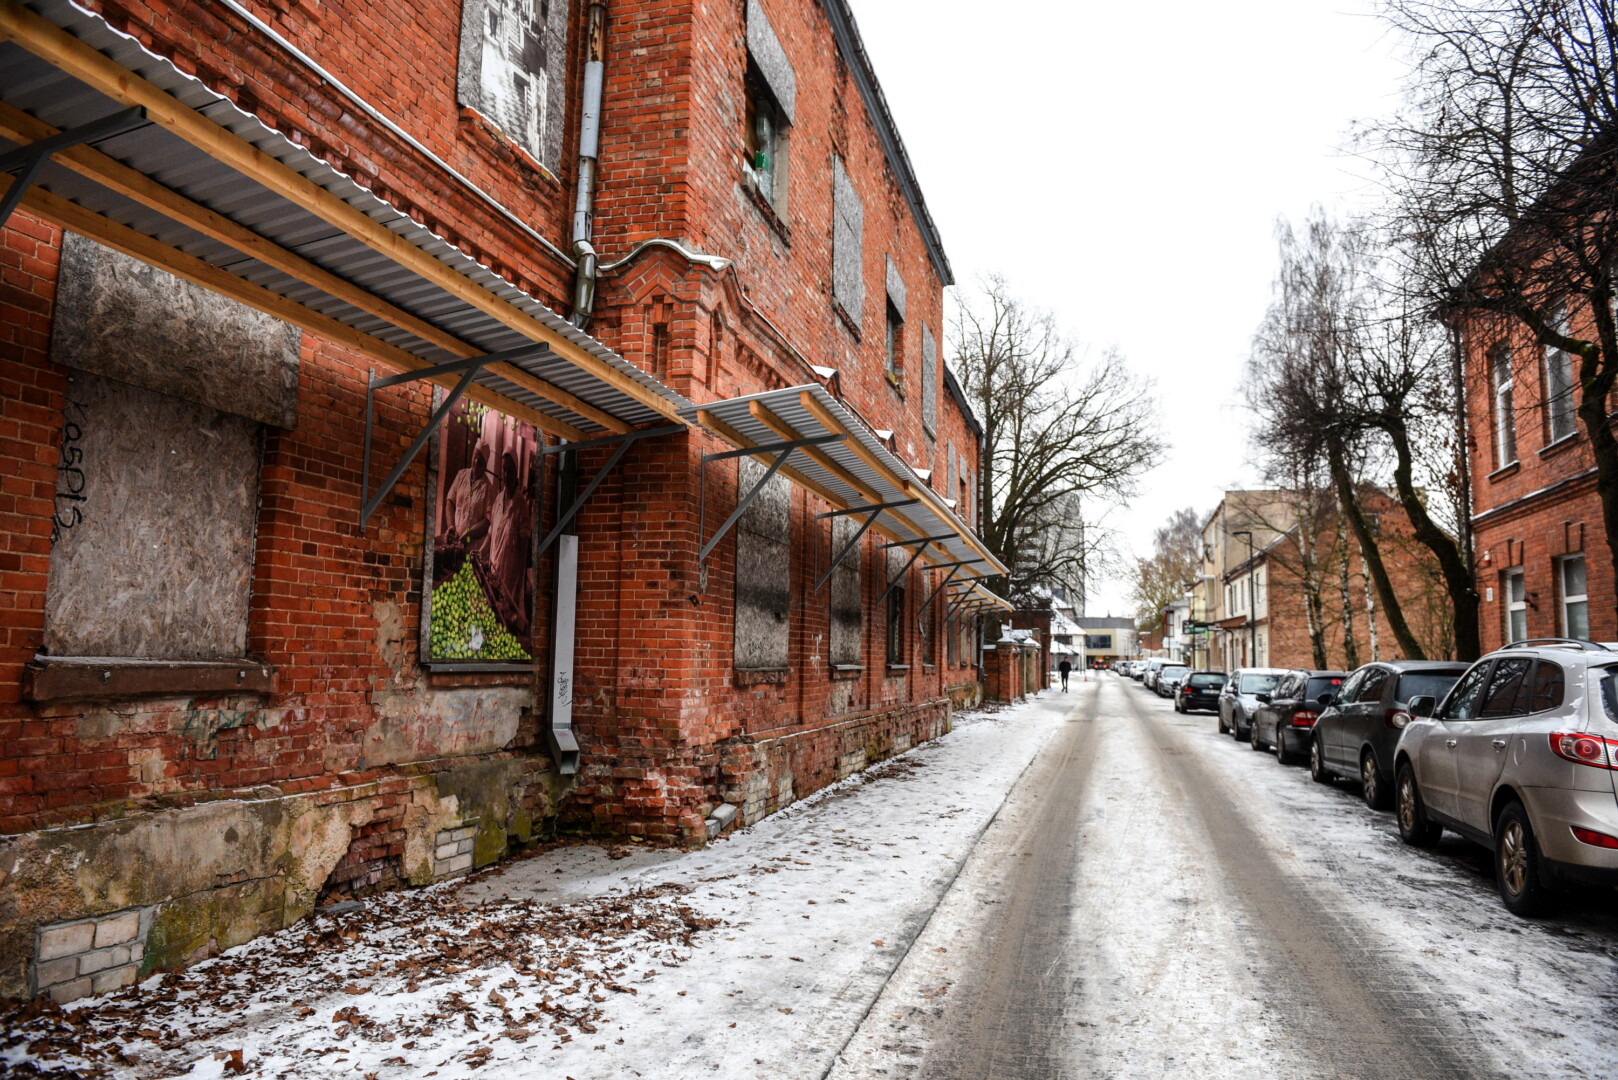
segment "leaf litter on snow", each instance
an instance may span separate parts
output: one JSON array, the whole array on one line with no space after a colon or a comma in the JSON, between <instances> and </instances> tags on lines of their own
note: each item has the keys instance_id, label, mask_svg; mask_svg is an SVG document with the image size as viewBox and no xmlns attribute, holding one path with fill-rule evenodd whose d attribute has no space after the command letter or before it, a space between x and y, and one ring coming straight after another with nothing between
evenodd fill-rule
<instances>
[{"instance_id":1,"label":"leaf litter on snow","mask_svg":"<svg viewBox=\"0 0 1618 1080\"><path fill-rule=\"evenodd\" d=\"M321 914L181 971L156 975L125 991L62 1007L46 1001L0 1002L0 1074L47 1077L161 1077L177 1075L224 1075L263 1063L267 1075L305 1075L307 1065L388 1071L387 1066L459 1063L462 1071L490 1063L496 1043L550 1039L556 1046L599 1029L612 994L631 995L659 969L682 965L702 934L719 924L681 902L689 887L671 882L575 903L550 904L523 897L468 904L460 896L464 882L381 895L339 915Z\"/></svg>"}]
</instances>

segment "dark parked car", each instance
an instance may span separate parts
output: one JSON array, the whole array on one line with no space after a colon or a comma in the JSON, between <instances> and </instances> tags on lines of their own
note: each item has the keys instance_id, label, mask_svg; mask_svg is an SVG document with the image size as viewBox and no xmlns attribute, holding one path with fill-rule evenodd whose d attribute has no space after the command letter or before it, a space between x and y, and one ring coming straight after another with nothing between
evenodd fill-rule
<instances>
[{"instance_id":1,"label":"dark parked car","mask_svg":"<svg viewBox=\"0 0 1618 1080\"><path fill-rule=\"evenodd\" d=\"M1226 674L1218 671L1193 671L1182 680L1175 696L1174 705L1176 712L1188 713L1194 710L1218 711L1220 694L1227 680Z\"/></svg>"},{"instance_id":2,"label":"dark parked car","mask_svg":"<svg viewBox=\"0 0 1618 1080\"><path fill-rule=\"evenodd\" d=\"M1302 760L1320 712L1336 697L1349 674L1337 671L1315 671L1299 669L1286 672L1271 692L1258 694L1259 707L1253 716L1249 734L1250 745L1254 750L1273 749L1280 763L1291 764Z\"/></svg>"},{"instance_id":3,"label":"dark parked car","mask_svg":"<svg viewBox=\"0 0 1618 1080\"><path fill-rule=\"evenodd\" d=\"M1392 807L1394 750L1402 730L1399 718L1408 721L1408 703L1412 698L1426 694L1440 701L1467 668L1465 663L1397 660L1368 664L1358 669L1346 680L1333 703L1323 711L1315 724L1309 751L1310 774L1318 782L1329 783L1339 776L1360 777L1363 798L1369 807L1380 810Z\"/></svg>"},{"instance_id":4,"label":"dark parked car","mask_svg":"<svg viewBox=\"0 0 1618 1080\"><path fill-rule=\"evenodd\" d=\"M1258 694L1272 691L1280 677L1287 673L1286 669L1264 668L1250 668L1235 670L1221 693L1219 707L1219 729L1221 733L1228 731L1239 741L1249 738L1250 719L1259 706Z\"/></svg>"}]
</instances>

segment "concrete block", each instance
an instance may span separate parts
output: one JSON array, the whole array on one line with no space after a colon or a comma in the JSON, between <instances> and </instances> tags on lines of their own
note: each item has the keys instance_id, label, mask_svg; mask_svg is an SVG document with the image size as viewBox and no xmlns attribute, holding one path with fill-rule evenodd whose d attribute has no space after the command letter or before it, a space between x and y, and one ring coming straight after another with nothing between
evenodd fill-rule
<instances>
[{"instance_id":1,"label":"concrete block","mask_svg":"<svg viewBox=\"0 0 1618 1080\"><path fill-rule=\"evenodd\" d=\"M473 862L473 855L464 853L446 861L445 866L446 872L451 873L463 872L471 869Z\"/></svg>"},{"instance_id":2,"label":"concrete block","mask_svg":"<svg viewBox=\"0 0 1618 1080\"><path fill-rule=\"evenodd\" d=\"M53 985L73 980L78 974L78 958L70 956L40 963L35 967L36 986L42 990Z\"/></svg>"},{"instance_id":3,"label":"concrete block","mask_svg":"<svg viewBox=\"0 0 1618 1080\"><path fill-rule=\"evenodd\" d=\"M452 842L442 844L435 848L434 857L437 860L446 860L452 858L459 853L457 844Z\"/></svg>"},{"instance_id":4,"label":"concrete block","mask_svg":"<svg viewBox=\"0 0 1618 1080\"><path fill-rule=\"evenodd\" d=\"M84 952L92 947L96 928L94 923L83 922L47 928L41 933L37 959L43 961Z\"/></svg>"},{"instance_id":5,"label":"concrete block","mask_svg":"<svg viewBox=\"0 0 1618 1080\"><path fill-rule=\"evenodd\" d=\"M71 982L58 984L49 988L49 996L58 1003L64 1003L88 996L92 993L92 983L89 977L76 979Z\"/></svg>"},{"instance_id":6,"label":"concrete block","mask_svg":"<svg viewBox=\"0 0 1618 1080\"><path fill-rule=\"evenodd\" d=\"M103 971L93 977L92 984L92 992L98 995L105 994L132 985L136 980L137 968L133 965Z\"/></svg>"},{"instance_id":7,"label":"concrete block","mask_svg":"<svg viewBox=\"0 0 1618 1080\"><path fill-rule=\"evenodd\" d=\"M112 950L106 949L86 953L78 957L79 969L80 974L89 975L107 968L113 966Z\"/></svg>"},{"instance_id":8,"label":"concrete block","mask_svg":"<svg viewBox=\"0 0 1618 1080\"><path fill-rule=\"evenodd\" d=\"M471 825L453 830L451 834L453 839L457 842L474 838L477 829Z\"/></svg>"},{"instance_id":9,"label":"concrete block","mask_svg":"<svg viewBox=\"0 0 1618 1080\"><path fill-rule=\"evenodd\" d=\"M131 909L96 923L94 946L100 948L127 943L135 940L139 934L140 924L140 912Z\"/></svg>"},{"instance_id":10,"label":"concrete block","mask_svg":"<svg viewBox=\"0 0 1618 1080\"><path fill-rule=\"evenodd\" d=\"M466 839L458 842L455 849L457 854L467 854L474 851L475 841L471 839Z\"/></svg>"},{"instance_id":11,"label":"concrete block","mask_svg":"<svg viewBox=\"0 0 1618 1080\"><path fill-rule=\"evenodd\" d=\"M135 958L131 948L128 946L121 945L114 947L111 951L113 965L121 965L129 963Z\"/></svg>"},{"instance_id":12,"label":"concrete block","mask_svg":"<svg viewBox=\"0 0 1618 1080\"><path fill-rule=\"evenodd\" d=\"M706 824L708 838L713 839L736 821L738 812L735 806L728 804L720 804L707 819Z\"/></svg>"}]
</instances>

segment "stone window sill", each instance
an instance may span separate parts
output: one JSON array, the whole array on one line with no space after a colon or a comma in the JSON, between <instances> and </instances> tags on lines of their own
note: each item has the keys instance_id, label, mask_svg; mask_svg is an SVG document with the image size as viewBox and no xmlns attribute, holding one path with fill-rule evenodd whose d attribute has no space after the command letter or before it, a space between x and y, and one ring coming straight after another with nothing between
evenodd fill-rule
<instances>
[{"instance_id":1,"label":"stone window sill","mask_svg":"<svg viewBox=\"0 0 1618 1080\"><path fill-rule=\"evenodd\" d=\"M885 380L896 393L901 400L905 400L906 394L902 373L889 369L884 369Z\"/></svg>"},{"instance_id":2,"label":"stone window sill","mask_svg":"<svg viewBox=\"0 0 1618 1080\"><path fill-rule=\"evenodd\" d=\"M1486 475L1486 477L1491 483L1500 481L1515 475L1520 471L1520 461L1513 461Z\"/></svg>"},{"instance_id":3,"label":"stone window sill","mask_svg":"<svg viewBox=\"0 0 1618 1080\"><path fill-rule=\"evenodd\" d=\"M26 700L39 702L81 699L193 694L198 695L248 694L267 695L275 693L277 670L274 666L244 658L217 660L176 660L100 657L38 657L23 670L23 695Z\"/></svg>"},{"instance_id":4,"label":"stone window sill","mask_svg":"<svg viewBox=\"0 0 1618 1080\"><path fill-rule=\"evenodd\" d=\"M905 664L887 663L886 670L891 673L897 673L901 675L907 673L910 669L911 665Z\"/></svg>"},{"instance_id":5,"label":"stone window sill","mask_svg":"<svg viewBox=\"0 0 1618 1080\"><path fill-rule=\"evenodd\" d=\"M1578 441L1580 433L1575 431L1545 446L1537 452L1539 457L1543 459L1558 455Z\"/></svg>"},{"instance_id":6,"label":"stone window sill","mask_svg":"<svg viewBox=\"0 0 1618 1080\"><path fill-rule=\"evenodd\" d=\"M768 668L748 669L738 668L734 670L734 681L737 686L744 687L760 685L784 685L788 680L790 668Z\"/></svg>"},{"instance_id":7,"label":"stone window sill","mask_svg":"<svg viewBox=\"0 0 1618 1080\"><path fill-rule=\"evenodd\" d=\"M865 670L865 666L861 664L834 664L830 665L830 678L835 681L850 680L859 678Z\"/></svg>"}]
</instances>

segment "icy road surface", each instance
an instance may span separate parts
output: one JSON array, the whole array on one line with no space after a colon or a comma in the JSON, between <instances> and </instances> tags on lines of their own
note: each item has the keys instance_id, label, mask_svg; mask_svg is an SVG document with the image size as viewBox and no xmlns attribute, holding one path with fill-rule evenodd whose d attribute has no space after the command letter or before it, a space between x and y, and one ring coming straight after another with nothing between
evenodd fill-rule
<instances>
[{"instance_id":1,"label":"icy road surface","mask_svg":"<svg viewBox=\"0 0 1618 1080\"><path fill-rule=\"evenodd\" d=\"M1010 710L962 716L955 731L695 853L564 847L458 884L372 898L361 911L318 917L133 992L76 1004L66 1015L13 1013L0 1037L0 1064L57 1074L141 1078L238 1076L317 1077L735 1078L1147 1078L1618 1077L1618 908L1611 893L1582 896L1549 921L1521 922L1497 904L1485 854L1451 837L1432 853L1401 846L1389 815L1368 812L1349 785L1328 789L1217 732L1213 716L1180 717L1138 685L1106 675Z\"/></svg>"}]
</instances>

